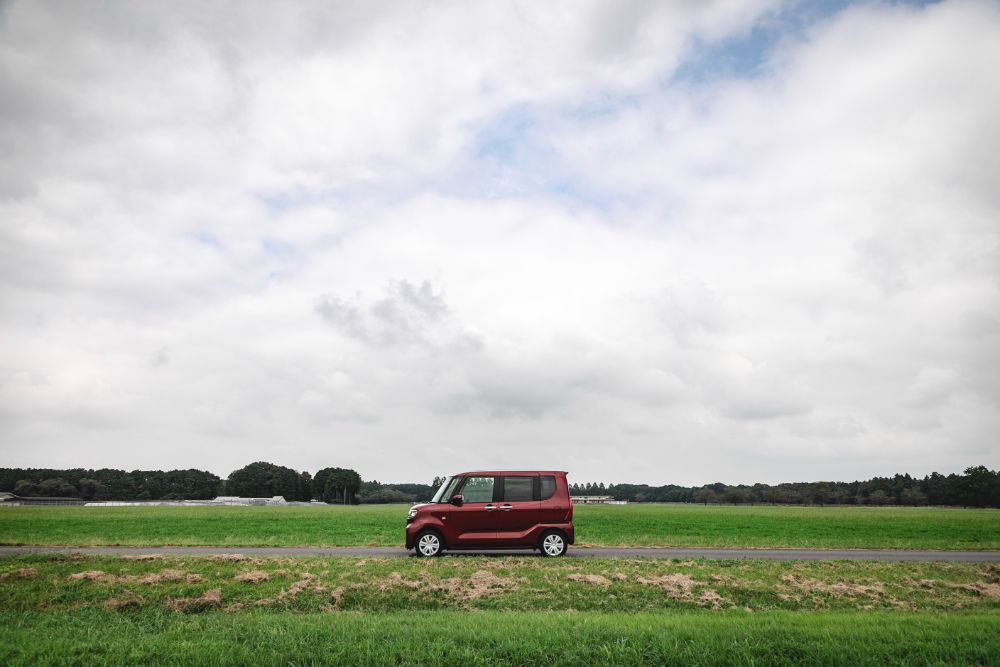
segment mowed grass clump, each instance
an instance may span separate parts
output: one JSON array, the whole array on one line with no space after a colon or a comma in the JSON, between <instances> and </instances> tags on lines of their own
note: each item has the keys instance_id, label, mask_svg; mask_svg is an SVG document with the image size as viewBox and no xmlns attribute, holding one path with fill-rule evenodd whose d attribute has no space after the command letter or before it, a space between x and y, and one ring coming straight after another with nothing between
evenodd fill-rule
<instances>
[{"instance_id":1,"label":"mowed grass clump","mask_svg":"<svg viewBox=\"0 0 1000 667\"><path fill-rule=\"evenodd\" d=\"M908 562L606 559L552 560L535 557L461 557L434 559L359 558L249 558L244 556L111 558L64 555L40 555L0 560L0 609L59 612L83 608L170 611L183 614L209 611L245 613L266 609L278 612L395 612L419 610L586 611L628 613L662 611L734 611L813 610L1000 611L1000 566L987 563L912 563Z\"/></svg>"},{"instance_id":2,"label":"mowed grass clump","mask_svg":"<svg viewBox=\"0 0 1000 667\"><path fill-rule=\"evenodd\" d=\"M654 546L950 549L988 550L1000 548L1000 509L887 508L860 507L707 506L679 505L576 506L577 546L621 545ZM407 505L370 505L366 506L284 507L17 507L0 509L0 544L96 546L100 545L313 546L402 546Z\"/></svg>"},{"instance_id":3,"label":"mowed grass clump","mask_svg":"<svg viewBox=\"0 0 1000 667\"><path fill-rule=\"evenodd\" d=\"M771 612L673 613L610 614L595 612L397 612L377 615L316 613L278 614L263 610L236 615L219 613L127 612L85 608L60 613L0 611L0 664L14 665L108 664L237 665L642 665L814 665L957 664L984 665L1000 663L1000 615L980 613L915 613Z\"/></svg>"}]
</instances>

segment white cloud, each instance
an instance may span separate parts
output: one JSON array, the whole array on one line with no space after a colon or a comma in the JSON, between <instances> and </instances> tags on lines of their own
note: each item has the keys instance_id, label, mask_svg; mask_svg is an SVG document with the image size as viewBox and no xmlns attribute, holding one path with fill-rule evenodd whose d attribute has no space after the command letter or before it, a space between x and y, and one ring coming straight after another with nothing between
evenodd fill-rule
<instances>
[{"instance_id":1,"label":"white cloud","mask_svg":"<svg viewBox=\"0 0 1000 667\"><path fill-rule=\"evenodd\" d=\"M260 458L305 469L347 464L368 478L421 480L459 468L537 466L571 469L575 478L681 483L863 477L875 473L949 471L997 460L1000 263L998 149L1000 12L989 3L956 2L922 8L859 5L778 37L762 67L698 82L671 77L687 57L713 58L691 47L745 38L754 25L781 26L800 8L769 3L505 3L425 7L371 4L218 6L104 4L74 7L15 1L0 14L0 342L0 449L9 465L200 466L222 473Z\"/></svg>"}]
</instances>

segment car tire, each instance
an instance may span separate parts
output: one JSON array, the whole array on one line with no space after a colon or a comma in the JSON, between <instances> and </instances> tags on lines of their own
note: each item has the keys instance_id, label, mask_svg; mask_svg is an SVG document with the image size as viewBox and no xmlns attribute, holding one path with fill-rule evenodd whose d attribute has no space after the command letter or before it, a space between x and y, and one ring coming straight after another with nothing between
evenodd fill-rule
<instances>
[{"instance_id":1,"label":"car tire","mask_svg":"<svg viewBox=\"0 0 1000 667\"><path fill-rule=\"evenodd\" d=\"M444 546L443 538L436 530L425 530L418 534L414 542L415 555L418 557L434 557L438 556L442 553Z\"/></svg>"},{"instance_id":2,"label":"car tire","mask_svg":"<svg viewBox=\"0 0 1000 667\"><path fill-rule=\"evenodd\" d=\"M557 557L565 555L568 547L566 538L562 531L552 530L544 532L539 541L538 547L543 557Z\"/></svg>"}]
</instances>

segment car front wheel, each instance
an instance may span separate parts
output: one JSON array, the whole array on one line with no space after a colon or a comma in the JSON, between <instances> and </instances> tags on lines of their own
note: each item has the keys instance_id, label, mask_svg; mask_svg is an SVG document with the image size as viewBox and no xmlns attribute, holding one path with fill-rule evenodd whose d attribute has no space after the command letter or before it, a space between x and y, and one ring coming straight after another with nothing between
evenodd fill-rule
<instances>
[{"instance_id":1,"label":"car front wheel","mask_svg":"<svg viewBox=\"0 0 1000 667\"><path fill-rule=\"evenodd\" d=\"M567 545L565 537L562 533L555 531L544 533L540 541L540 550L543 556L548 557L556 557L564 555L567 550Z\"/></svg>"},{"instance_id":2,"label":"car front wheel","mask_svg":"<svg viewBox=\"0 0 1000 667\"><path fill-rule=\"evenodd\" d=\"M417 556L430 557L438 556L442 552L443 544L440 535L433 531L426 531L417 536L415 543L415 553Z\"/></svg>"}]
</instances>

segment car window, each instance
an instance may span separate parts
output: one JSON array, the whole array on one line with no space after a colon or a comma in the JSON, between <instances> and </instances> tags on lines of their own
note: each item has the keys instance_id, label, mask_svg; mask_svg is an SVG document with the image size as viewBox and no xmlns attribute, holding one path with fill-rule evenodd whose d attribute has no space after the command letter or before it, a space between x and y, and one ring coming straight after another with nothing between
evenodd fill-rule
<instances>
[{"instance_id":1,"label":"car window","mask_svg":"<svg viewBox=\"0 0 1000 667\"><path fill-rule=\"evenodd\" d=\"M491 502L493 499L494 477L467 477L461 492L464 502L468 503L483 502Z\"/></svg>"},{"instance_id":2,"label":"car window","mask_svg":"<svg viewBox=\"0 0 1000 667\"><path fill-rule=\"evenodd\" d=\"M533 500L533 477L522 477L506 476L503 478L504 488L503 499L506 502L523 501L529 501Z\"/></svg>"},{"instance_id":3,"label":"car window","mask_svg":"<svg viewBox=\"0 0 1000 667\"><path fill-rule=\"evenodd\" d=\"M540 477L540 500L546 500L551 498L554 494L556 485L554 476L543 476Z\"/></svg>"},{"instance_id":4,"label":"car window","mask_svg":"<svg viewBox=\"0 0 1000 667\"><path fill-rule=\"evenodd\" d=\"M451 498L456 492L456 488L463 479L460 477L449 477L441 486L431 501L436 503L441 502L449 502Z\"/></svg>"}]
</instances>

